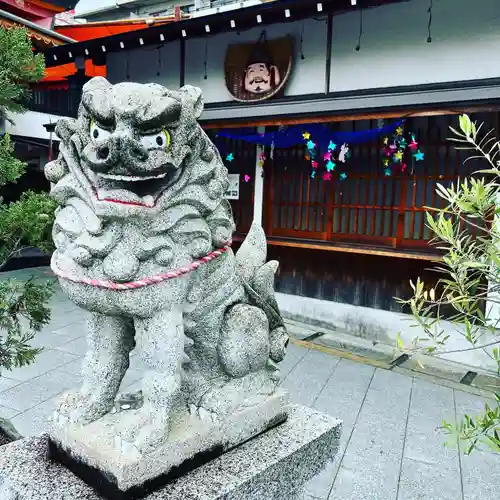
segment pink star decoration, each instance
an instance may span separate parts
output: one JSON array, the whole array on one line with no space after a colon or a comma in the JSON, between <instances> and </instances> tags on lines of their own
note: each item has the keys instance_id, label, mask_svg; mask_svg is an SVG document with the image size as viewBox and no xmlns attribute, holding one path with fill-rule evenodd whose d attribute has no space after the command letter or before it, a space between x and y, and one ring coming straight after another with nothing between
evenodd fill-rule
<instances>
[{"instance_id":1,"label":"pink star decoration","mask_svg":"<svg viewBox=\"0 0 500 500\"><path fill-rule=\"evenodd\" d=\"M314 160L311 163L313 169L316 169L318 166L318 162Z\"/></svg>"},{"instance_id":2,"label":"pink star decoration","mask_svg":"<svg viewBox=\"0 0 500 500\"><path fill-rule=\"evenodd\" d=\"M250 177L249 175L245 175L244 177L244 181L247 182L249 182L250 178Z\"/></svg>"},{"instance_id":3,"label":"pink star decoration","mask_svg":"<svg viewBox=\"0 0 500 500\"><path fill-rule=\"evenodd\" d=\"M323 156L324 161L329 161L331 158L331 152L329 151L327 152L325 152Z\"/></svg>"},{"instance_id":4,"label":"pink star decoration","mask_svg":"<svg viewBox=\"0 0 500 500\"><path fill-rule=\"evenodd\" d=\"M330 181L332 178L332 174L328 172L324 172L326 173L323 173L323 180L328 181Z\"/></svg>"}]
</instances>

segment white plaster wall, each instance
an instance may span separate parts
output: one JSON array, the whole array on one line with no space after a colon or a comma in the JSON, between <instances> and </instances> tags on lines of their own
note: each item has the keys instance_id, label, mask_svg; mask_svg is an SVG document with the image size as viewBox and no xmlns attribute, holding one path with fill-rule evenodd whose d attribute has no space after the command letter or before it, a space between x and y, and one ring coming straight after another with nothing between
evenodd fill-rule
<instances>
[{"instance_id":1,"label":"white plaster wall","mask_svg":"<svg viewBox=\"0 0 500 500\"><path fill-rule=\"evenodd\" d=\"M411 326L414 322L410 315L334 302L327 301L306 297L277 293L277 300L283 315L292 319L308 319L334 325L342 331L345 327L346 318L353 318L358 322L373 326L374 331L382 329L392 341L391 345L396 346L396 338L399 331L405 344L409 344L416 337L424 334L420 329ZM445 359L466 364L473 367L496 371L496 364L482 350L475 350L466 352L445 354L439 356ZM440 325L450 337L445 346L446 350L464 349L472 347L450 322L444 321ZM493 336L486 334L482 338L482 342L486 344L494 340Z\"/></svg>"},{"instance_id":2,"label":"white plaster wall","mask_svg":"<svg viewBox=\"0 0 500 500\"><path fill-rule=\"evenodd\" d=\"M284 23L266 27L267 39L279 38L291 34L295 40L295 52L292 72L284 94L290 96L324 92L325 78L326 36L326 18L318 18L319 20L310 19L305 21ZM225 85L224 63L228 45L233 44L256 42L262 31L262 27L257 27L239 34L235 31L203 39L186 39L186 64L185 83L200 87L203 91L206 102L221 102L233 100ZM305 59L301 61L299 49L300 39L303 30L303 37L302 49ZM207 51L207 80L204 79L205 48Z\"/></svg>"},{"instance_id":3,"label":"white plaster wall","mask_svg":"<svg viewBox=\"0 0 500 500\"><path fill-rule=\"evenodd\" d=\"M359 12L350 12L334 17L330 90L334 92L386 87L500 77L500 28L500 4L498 0L434 0L432 26L432 43L427 43L428 1L413 0L409 2L388 5L363 11L363 32L360 52L355 52L359 31Z\"/></svg>"},{"instance_id":4,"label":"white plaster wall","mask_svg":"<svg viewBox=\"0 0 500 500\"><path fill-rule=\"evenodd\" d=\"M159 49L154 46L143 47L129 52L129 69L130 81L141 83L157 83L175 90L179 88L180 84L180 41L175 41L164 45ZM110 82L114 84L127 81L127 52L122 52L110 53L107 58L107 77ZM160 59L158 56L158 50L160 50Z\"/></svg>"},{"instance_id":5,"label":"white plaster wall","mask_svg":"<svg viewBox=\"0 0 500 500\"><path fill-rule=\"evenodd\" d=\"M51 123L57 123L61 116L52 115L44 113L31 111L27 111L26 113L9 113L9 117L13 120L14 124L7 121L5 123L5 131L11 135L15 135L25 137L49 139L50 135L43 126L44 124ZM59 140L54 133L52 137L54 141Z\"/></svg>"}]
</instances>

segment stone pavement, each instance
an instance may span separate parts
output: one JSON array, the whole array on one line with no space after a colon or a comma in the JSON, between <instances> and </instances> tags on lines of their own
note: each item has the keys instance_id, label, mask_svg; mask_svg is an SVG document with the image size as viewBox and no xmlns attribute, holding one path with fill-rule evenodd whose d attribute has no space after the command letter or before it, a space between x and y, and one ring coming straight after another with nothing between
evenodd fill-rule
<instances>
[{"instance_id":1,"label":"stone pavement","mask_svg":"<svg viewBox=\"0 0 500 500\"><path fill-rule=\"evenodd\" d=\"M477 452L469 456L459 455L457 449L443 447L444 437L439 428L443 419L452 420L458 415L482 410L483 398L455 389L433 384L427 381L357 363L321 352L291 345L286 359L282 364L283 384L290 392L294 402L312 407L343 420L344 424L340 453L332 464L308 485L309 500L492 500L498 497L500 489L500 457L487 453ZM46 430L46 421L53 409L58 394L78 384L81 360L86 348L84 323L85 313L72 304L58 291L53 300L53 317L50 325L37 335L34 344L45 348L32 365L6 373L0 377L0 416L10 418L22 435L38 434ZM121 388L129 390L138 387L143 368L137 356L132 352L131 365Z\"/></svg>"}]
</instances>

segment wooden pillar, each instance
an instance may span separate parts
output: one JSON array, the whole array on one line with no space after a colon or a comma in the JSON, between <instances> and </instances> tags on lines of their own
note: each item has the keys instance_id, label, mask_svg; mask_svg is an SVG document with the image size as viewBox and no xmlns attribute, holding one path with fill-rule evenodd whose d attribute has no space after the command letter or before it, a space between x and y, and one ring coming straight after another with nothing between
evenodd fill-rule
<instances>
[{"instance_id":1,"label":"wooden pillar","mask_svg":"<svg viewBox=\"0 0 500 500\"><path fill-rule=\"evenodd\" d=\"M264 152L265 148L260 145L256 145L256 159L255 163L254 184L254 200L253 221L263 225L263 211L264 189L264 179L262 175L262 169L259 165L259 158L260 154ZM260 125L257 129L257 133L261 134L265 133L265 127Z\"/></svg>"}]
</instances>

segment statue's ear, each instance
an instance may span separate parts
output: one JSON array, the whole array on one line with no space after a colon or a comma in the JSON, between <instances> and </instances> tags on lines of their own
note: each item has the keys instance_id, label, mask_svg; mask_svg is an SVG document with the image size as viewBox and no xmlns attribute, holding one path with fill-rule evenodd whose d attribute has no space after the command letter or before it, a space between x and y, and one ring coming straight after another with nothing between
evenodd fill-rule
<instances>
[{"instance_id":1,"label":"statue's ear","mask_svg":"<svg viewBox=\"0 0 500 500\"><path fill-rule=\"evenodd\" d=\"M88 92L92 92L98 90L107 90L112 86L106 78L99 76L96 77L94 77L84 84L83 89L83 93Z\"/></svg>"},{"instance_id":2,"label":"statue's ear","mask_svg":"<svg viewBox=\"0 0 500 500\"><path fill-rule=\"evenodd\" d=\"M64 142L68 142L72 135L76 132L78 128L78 123L76 119L70 118L65 117L58 120L55 131L57 136Z\"/></svg>"},{"instance_id":3,"label":"statue's ear","mask_svg":"<svg viewBox=\"0 0 500 500\"><path fill-rule=\"evenodd\" d=\"M194 117L196 120L200 117L203 111L204 107L204 101L201 89L197 87L195 87L188 85L184 85L180 90L184 102L188 102L193 109Z\"/></svg>"}]
</instances>

